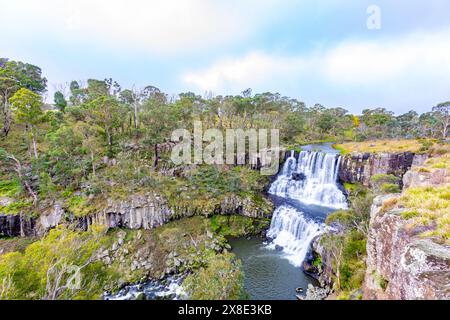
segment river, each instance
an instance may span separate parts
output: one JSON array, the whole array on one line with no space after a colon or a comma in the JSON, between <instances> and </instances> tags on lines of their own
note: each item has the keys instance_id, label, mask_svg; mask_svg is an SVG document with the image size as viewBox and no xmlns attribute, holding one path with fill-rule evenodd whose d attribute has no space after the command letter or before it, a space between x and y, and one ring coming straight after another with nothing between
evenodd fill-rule
<instances>
[{"instance_id":1,"label":"river","mask_svg":"<svg viewBox=\"0 0 450 320\"><path fill-rule=\"evenodd\" d=\"M324 220L334 210L347 208L347 202L337 181L340 157L337 151L332 148L330 144L304 146L300 153L291 152L275 180L270 186L269 193L275 205L274 211L270 228L266 234L269 239L266 243L260 239L231 239L232 252L242 260L245 275L244 286L251 299L282 300L296 299L296 289L300 287L306 290L309 283L316 284L314 280L303 273L302 264L308 251L311 241L325 230Z\"/></svg>"},{"instance_id":2,"label":"river","mask_svg":"<svg viewBox=\"0 0 450 320\"><path fill-rule=\"evenodd\" d=\"M317 285L316 281L302 272L302 264L307 254L312 240L326 230L324 222L327 216L335 210L347 208L347 201L338 182L338 172L341 155L328 144L303 146L300 153L292 151L288 156L282 168L270 187L269 194L275 206L270 227L267 233L267 240L238 238L230 240L232 251L242 262L244 271L244 285L250 299L257 300L295 300L298 293L295 289L302 288L305 292L309 283ZM182 278L172 277L162 281L149 281L143 284L136 284L125 287L117 295L105 294L104 299L118 299L122 300L143 298L150 299L182 299L186 298L182 285Z\"/></svg>"}]
</instances>

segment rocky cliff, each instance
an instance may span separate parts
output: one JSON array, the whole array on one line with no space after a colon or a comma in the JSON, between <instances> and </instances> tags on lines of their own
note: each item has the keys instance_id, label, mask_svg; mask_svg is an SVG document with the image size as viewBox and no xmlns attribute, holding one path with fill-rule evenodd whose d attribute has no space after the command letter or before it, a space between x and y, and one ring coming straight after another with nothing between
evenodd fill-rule
<instances>
[{"instance_id":1,"label":"rocky cliff","mask_svg":"<svg viewBox=\"0 0 450 320\"><path fill-rule=\"evenodd\" d=\"M272 210L269 202L265 199L258 205L253 199L232 195L224 196L220 204L214 207L196 207L176 205L169 205L166 199L160 195L149 192L145 194L134 194L123 200L108 199L105 208L95 213L80 217L76 217L64 209L62 203L56 203L44 210L38 218L26 218L21 215L0 215L0 236L28 236L41 235L50 229L62 223L72 223L83 229L87 229L93 223L105 225L111 228L142 229L151 229L163 225L172 220L198 215L203 215L207 216L215 214L230 215L240 215L255 218L264 218L270 216Z\"/></svg>"},{"instance_id":2,"label":"rocky cliff","mask_svg":"<svg viewBox=\"0 0 450 320\"><path fill-rule=\"evenodd\" d=\"M431 231L437 228L437 223L411 224L402 214L406 210L398 199L401 199L402 195L386 195L377 197L374 201L371 209L370 224L367 242L367 267L363 291L365 299L441 299L446 300L450 299L450 289L449 285L450 273L450 248L448 242L425 236L427 231ZM411 188L448 188L450 184L450 178L446 169L426 167L415 167L406 173L403 179L404 192ZM446 199L441 199L441 204L434 203L435 208L428 208L436 213L442 207L449 207L445 203ZM420 209L415 209L418 215Z\"/></svg>"},{"instance_id":3,"label":"rocky cliff","mask_svg":"<svg viewBox=\"0 0 450 320\"><path fill-rule=\"evenodd\" d=\"M318 281L321 287L326 289L331 290L333 283L332 276L333 278L333 258L331 252L324 247L321 243L322 235L313 239L309 252L303 264L303 268L304 272Z\"/></svg>"},{"instance_id":4,"label":"rocky cliff","mask_svg":"<svg viewBox=\"0 0 450 320\"><path fill-rule=\"evenodd\" d=\"M9 237L29 237L37 235L36 224L36 220L33 218L25 217L21 215L0 215L0 236Z\"/></svg>"},{"instance_id":5,"label":"rocky cliff","mask_svg":"<svg viewBox=\"0 0 450 320\"><path fill-rule=\"evenodd\" d=\"M421 163L426 160L427 156L425 155L416 155L410 152L403 153L378 153L374 154L368 153L353 153L343 156L340 164L339 177L341 182L356 183L356 182L361 183L366 186L370 186L370 180L373 175L380 174L390 174L401 178L413 165Z\"/></svg>"},{"instance_id":6,"label":"rocky cliff","mask_svg":"<svg viewBox=\"0 0 450 320\"><path fill-rule=\"evenodd\" d=\"M405 221L401 216L402 209L395 209L388 212L382 212L383 204L394 197L389 195L377 197L374 202L371 212L370 230L367 243L367 268L364 289L364 299L388 299L393 300L404 299L408 300L415 299L450 299L449 281L450 277L450 248L433 242L429 239L422 239L416 234L422 230L407 230Z\"/></svg>"}]
</instances>

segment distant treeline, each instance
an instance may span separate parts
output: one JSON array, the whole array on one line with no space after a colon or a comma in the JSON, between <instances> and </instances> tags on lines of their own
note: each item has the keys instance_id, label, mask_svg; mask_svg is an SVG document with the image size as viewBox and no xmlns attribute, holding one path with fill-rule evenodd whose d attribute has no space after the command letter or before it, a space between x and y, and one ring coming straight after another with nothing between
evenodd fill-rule
<instances>
[{"instance_id":1,"label":"distant treeline","mask_svg":"<svg viewBox=\"0 0 450 320\"><path fill-rule=\"evenodd\" d=\"M1 144L3 151L21 161L44 161L48 164L63 159L69 164L76 160L75 168L89 164L94 175L97 161L104 156L114 157L127 145L133 143L148 148L148 153L153 153L157 164L159 145L169 142L172 130L180 128L192 129L193 120L201 120L205 129L210 128L273 128L280 129L280 137L284 144L293 145L318 141L358 141L387 138L446 138L448 134L450 101L431 108L429 112L419 115L415 110L399 116L383 108L365 109L361 115L353 115L343 108L327 108L319 104L308 108L303 102L273 93L253 94L251 89L244 90L241 95L204 97L191 92L170 96L152 85L141 88L123 88L113 79L100 80L90 79L85 82L75 81L60 85L54 96L54 105L45 105L42 96L47 91L47 80L43 77L40 67L3 58L0 62L0 83L2 135Z\"/></svg>"}]
</instances>

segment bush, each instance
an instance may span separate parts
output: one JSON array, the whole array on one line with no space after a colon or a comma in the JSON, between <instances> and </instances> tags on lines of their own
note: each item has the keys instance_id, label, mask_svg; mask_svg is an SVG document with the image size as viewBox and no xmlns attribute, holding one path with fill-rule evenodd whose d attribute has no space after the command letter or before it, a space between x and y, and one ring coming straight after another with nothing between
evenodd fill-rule
<instances>
[{"instance_id":1,"label":"bush","mask_svg":"<svg viewBox=\"0 0 450 320\"><path fill-rule=\"evenodd\" d=\"M396 184L389 183L386 183L382 184L380 189L381 189L382 192L387 194L392 193L399 193L401 192L400 187Z\"/></svg>"},{"instance_id":2,"label":"bush","mask_svg":"<svg viewBox=\"0 0 450 320\"><path fill-rule=\"evenodd\" d=\"M371 177L371 184L376 185L374 186L381 185L386 183L390 183L393 184L398 183L399 180L396 176L388 174L377 174Z\"/></svg>"},{"instance_id":3,"label":"bush","mask_svg":"<svg viewBox=\"0 0 450 320\"><path fill-rule=\"evenodd\" d=\"M250 235L255 235L259 234L269 226L270 222L268 219L254 219L252 218L234 215L230 216L216 215L211 218L211 227L213 231L225 237L238 237Z\"/></svg>"},{"instance_id":4,"label":"bush","mask_svg":"<svg viewBox=\"0 0 450 320\"><path fill-rule=\"evenodd\" d=\"M0 256L0 279L9 279L8 284L3 291L2 296L12 299L45 299L62 298L67 299L84 298L88 299L99 298L105 283L100 281L106 272L101 263L97 262L88 263L95 252L100 248L105 229L94 224L88 232L75 232L63 227L58 227L50 232L47 236L40 241L34 242L26 248L24 253L16 252L8 253ZM81 267L81 285L79 289L63 287L74 273L70 266ZM59 282L59 290L57 290Z\"/></svg>"},{"instance_id":5,"label":"bush","mask_svg":"<svg viewBox=\"0 0 450 320\"><path fill-rule=\"evenodd\" d=\"M352 212L345 210L339 210L334 212L327 217L326 222L327 225L331 225L335 223L343 225L349 225L354 217L352 213Z\"/></svg>"},{"instance_id":6,"label":"bush","mask_svg":"<svg viewBox=\"0 0 450 320\"><path fill-rule=\"evenodd\" d=\"M235 255L227 253L210 257L206 267L204 267L195 273L188 276L185 280L183 284L187 291L191 300L236 300L246 298L246 295L243 286L244 277L241 268L241 262L235 259Z\"/></svg>"},{"instance_id":7,"label":"bush","mask_svg":"<svg viewBox=\"0 0 450 320\"><path fill-rule=\"evenodd\" d=\"M19 181L15 180L3 180L1 181L0 182L0 196L12 197L16 196L21 193L22 189L21 185L20 185Z\"/></svg>"},{"instance_id":8,"label":"bush","mask_svg":"<svg viewBox=\"0 0 450 320\"><path fill-rule=\"evenodd\" d=\"M400 189L399 185L400 179L397 177L393 175L385 174L376 174L378 175L374 175L371 179L371 184L376 193L400 193Z\"/></svg>"}]
</instances>

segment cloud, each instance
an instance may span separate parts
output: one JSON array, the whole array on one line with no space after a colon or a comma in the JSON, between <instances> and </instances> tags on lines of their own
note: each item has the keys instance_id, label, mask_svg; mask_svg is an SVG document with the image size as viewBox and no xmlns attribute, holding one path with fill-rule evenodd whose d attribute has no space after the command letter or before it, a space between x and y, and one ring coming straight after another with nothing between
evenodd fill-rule
<instances>
[{"instance_id":1,"label":"cloud","mask_svg":"<svg viewBox=\"0 0 450 320\"><path fill-rule=\"evenodd\" d=\"M76 41L89 42L94 45L105 44L114 49L119 50L127 48L142 50L151 53L175 53L179 51L197 51L205 48L232 43L237 40L242 39L256 31L261 24L267 22L277 6L275 0L251 0L243 2L235 0L223 1L193 0L132 0L128 1L118 0L72 0L68 1L52 0L0 0L0 28L22 37L31 39L30 30L35 35L39 33L58 37L67 41Z\"/></svg>"},{"instance_id":2,"label":"cloud","mask_svg":"<svg viewBox=\"0 0 450 320\"><path fill-rule=\"evenodd\" d=\"M189 71L181 75L182 82L192 88L203 91L237 93L248 87L260 90L277 90L287 94L309 98L312 102L327 101L335 105L352 105L365 103L360 99L350 94L364 96L366 105L369 98L374 103L386 104L386 107L395 107L400 104L399 109L437 102L441 99L448 99L450 84L450 29L434 33L412 33L406 36L384 38L376 40L360 40L344 41L334 47L314 50L306 54L292 55L273 54L259 51L248 53L240 57L224 59L217 61L205 69Z\"/></svg>"},{"instance_id":3,"label":"cloud","mask_svg":"<svg viewBox=\"0 0 450 320\"><path fill-rule=\"evenodd\" d=\"M345 84L381 84L387 81L409 79L413 76L425 80L450 80L450 41L450 30L436 33L416 33L400 38L391 38L380 41L368 41L344 43L324 54L324 62L322 71L326 77L334 82Z\"/></svg>"},{"instance_id":4,"label":"cloud","mask_svg":"<svg viewBox=\"0 0 450 320\"><path fill-rule=\"evenodd\" d=\"M293 57L270 55L263 52L251 52L240 58L234 59L224 59L215 63L211 66L204 70L189 72L181 76L182 81L203 91L213 91L217 92L226 91L233 91L250 87L256 87L265 83L274 81L274 77L285 76L290 76L292 71L299 72L300 70L308 67L308 62L300 57Z\"/></svg>"}]
</instances>

